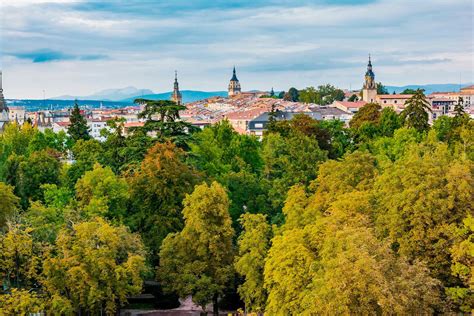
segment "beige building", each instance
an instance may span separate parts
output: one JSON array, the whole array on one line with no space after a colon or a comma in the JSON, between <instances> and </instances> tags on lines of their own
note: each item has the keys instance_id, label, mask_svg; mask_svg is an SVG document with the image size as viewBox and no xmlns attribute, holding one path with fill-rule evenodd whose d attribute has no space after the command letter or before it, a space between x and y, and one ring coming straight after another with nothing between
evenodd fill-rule
<instances>
[{"instance_id":1,"label":"beige building","mask_svg":"<svg viewBox=\"0 0 474 316\"><path fill-rule=\"evenodd\" d=\"M469 108L474 107L474 85L470 85L461 89L460 92L459 96L463 98L464 106L467 109L471 109Z\"/></svg>"},{"instance_id":2,"label":"beige building","mask_svg":"<svg viewBox=\"0 0 474 316\"><path fill-rule=\"evenodd\" d=\"M233 75L230 81L228 88L228 95L229 97L241 94L241 87L238 79L236 75L236 73L235 66L233 70Z\"/></svg>"},{"instance_id":3,"label":"beige building","mask_svg":"<svg viewBox=\"0 0 474 316\"><path fill-rule=\"evenodd\" d=\"M388 107L392 107L394 110L398 112L404 109L405 102L414 95L408 94L388 94L386 95L377 95L376 98L376 102L382 106L382 108Z\"/></svg>"}]
</instances>

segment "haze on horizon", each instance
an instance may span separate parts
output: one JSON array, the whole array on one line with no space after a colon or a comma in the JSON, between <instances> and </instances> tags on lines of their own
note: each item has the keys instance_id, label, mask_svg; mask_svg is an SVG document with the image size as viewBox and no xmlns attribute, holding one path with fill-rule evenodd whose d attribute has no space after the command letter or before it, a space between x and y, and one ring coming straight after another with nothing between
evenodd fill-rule
<instances>
[{"instance_id":1,"label":"haze on horizon","mask_svg":"<svg viewBox=\"0 0 474 316\"><path fill-rule=\"evenodd\" d=\"M1 58L6 98L42 98L44 89L47 98L66 94L87 95L105 89L132 86L157 92L169 91L172 87L174 69L178 70L181 90L225 91L231 75L232 65L236 66L243 90L269 90L272 86L276 90L284 90L292 86L299 88L327 83L343 88L359 88L362 84L368 53L372 55L376 80L391 85L473 82L473 5L471 0L435 0L414 2L409 0L320 0L186 1L118 0L114 1L62 0L5 0L1 9Z\"/></svg>"}]
</instances>

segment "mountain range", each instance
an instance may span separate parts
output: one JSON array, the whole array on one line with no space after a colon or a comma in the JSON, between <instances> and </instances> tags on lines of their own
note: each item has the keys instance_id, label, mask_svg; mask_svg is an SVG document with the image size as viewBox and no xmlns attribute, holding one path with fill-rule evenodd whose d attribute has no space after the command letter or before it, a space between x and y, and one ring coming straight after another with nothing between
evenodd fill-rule
<instances>
[{"instance_id":1,"label":"mountain range","mask_svg":"<svg viewBox=\"0 0 474 316\"><path fill-rule=\"evenodd\" d=\"M64 95L52 98L50 100L86 100L109 101L128 103L133 103L133 100L137 98L142 98L156 100L165 100L170 98L171 92L155 93L149 89L140 89L131 86L123 88L103 90L90 95L82 96ZM435 84L417 85L395 86L385 86L390 93L399 93L406 89L424 89L426 94L440 91L444 92L449 91L459 91L460 86L465 86L470 84L466 83L461 85L457 84ZM227 91L208 91L182 90L183 102L192 102L212 97L219 96L223 97L227 96Z\"/></svg>"},{"instance_id":2,"label":"mountain range","mask_svg":"<svg viewBox=\"0 0 474 316\"><path fill-rule=\"evenodd\" d=\"M147 89L138 89L134 87L128 87L124 88L103 90L90 95L82 96L64 95L52 98L51 100L88 100L113 101L127 103L132 103L137 98L142 98L154 100L166 100L170 98L171 92L155 93L151 90ZM216 96L227 96L227 91L215 91L211 92L187 90L182 90L183 103L192 102Z\"/></svg>"}]
</instances>

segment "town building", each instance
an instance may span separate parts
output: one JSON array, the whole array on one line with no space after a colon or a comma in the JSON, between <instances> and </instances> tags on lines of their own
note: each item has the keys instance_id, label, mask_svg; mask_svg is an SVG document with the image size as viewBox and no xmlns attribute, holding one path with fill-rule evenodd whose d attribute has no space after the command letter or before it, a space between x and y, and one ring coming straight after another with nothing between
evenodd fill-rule
<instances>
[{"instance_id":1,"label":"town building","mask_svg":"<svg viewBox=\"0 0 474 316\"><path fill-rule=\"evenodd\" d=\"M233 71L233 75L230 81L228 88L228 96L230 97L241 94L241 86L239 81L236 75L236 70L234 65Z\"/></svg>"},{"instance_id":2,"label":"town building","mask_svg":"<svg viewBox=\"0 0 474 316\"><path fill-rule=\"evenodd\" d=\"M474 85L469 85L471 86L464 87L460 89L460 93L459 96L462 97L463 101L463 104L466 109L468 109L472 107L474 108Z\"/></svg>"},{"instance_id":3,"label":"town building","mask_svg":"<svg viewBox=\"0 0 474 316\"><path fill-rule=\"evenodd\" d=\"M23 124L27 119L27 114L25 108L25 107L14 106L10 106L9 109L9 120L10 122L14 122L18 124Z\"/></svg>"},{"instance_id":4,"label":"town building","mask_svg":"<svg viewBox=\"0 0 474 316\"><path fill-rule=\"evenodd\" d=\"M366 105L368 103L365 101L357 101L353 102L347 101L334 101L330 106L341 110L345 112L348 112L353 114L359 111L359 109Z\"/></svg>"},{"instance_id":5,"label":"town building","mask_svg":"<svg viewBox=\"0 0 474 316\"><path fill-rule=\"evenodd\" d=\"M406 101L412 97L414 95L408 94L386 94L382 95L377 95L376 98L376 102L382 106L382 108L389 107L393 108L395 111L399 112L403 110L405 106Z\"/></svg>"},{"instance_id":6,"label":"town building","mask_svg":"<svg viewBox=\"0 0 474 316\"><path fill-rule=\"evenodd\" d=\"M370 56L369 54L369 59L365 76L365 80L362 91L362 100L369 103L370 102L376 102L377 90L375 79L375 75L372 69L372 65Z\"/></svg>"},{"instance_id":7,"label":"town building","mask_svg":"<svg viewBox=\"0 0 474 316\"><path fill-rule=\"evenodd\" d=\"M173 94L172 92L171 100L175 102L176 104L181 105L182 103L182 95L180 91L179 90L179 84L177 78L177 71L175 71L175 76Z\"/></svg>"},{"instance_id":8,"label":"town building","mask_svg":"<svg viewBox=\"0 0 474 316\"><path fill-rule=\"evenodd\" d=\"M4 98L3 92L2 79L2 71L0 71L0 131L2 131L7 123L8 123L10 119L9 116L9 109Z\"/></svg>"}]
</instances>

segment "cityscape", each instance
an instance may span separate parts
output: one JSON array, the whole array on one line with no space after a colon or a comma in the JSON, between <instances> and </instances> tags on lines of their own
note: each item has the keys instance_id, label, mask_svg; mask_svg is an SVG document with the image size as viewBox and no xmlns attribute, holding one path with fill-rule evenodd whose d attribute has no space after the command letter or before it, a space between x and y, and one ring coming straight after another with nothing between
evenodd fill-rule
<instances>
[{"instance_id":1,"label":"cityscape","mask_svg":"<svg viewBox=\"0 0 474 316\"><path fill-rule=\"evenodd\" d=\"M18 0L2 3L0 82L0 315L155 316L389 315L474 315L474 99L473 4L471 0L436 0L430 1L386 0L154 1L144 0Z\"/></svg>"}]
</instances>

